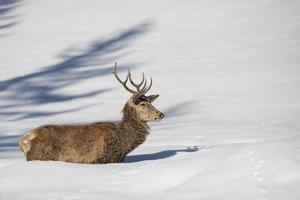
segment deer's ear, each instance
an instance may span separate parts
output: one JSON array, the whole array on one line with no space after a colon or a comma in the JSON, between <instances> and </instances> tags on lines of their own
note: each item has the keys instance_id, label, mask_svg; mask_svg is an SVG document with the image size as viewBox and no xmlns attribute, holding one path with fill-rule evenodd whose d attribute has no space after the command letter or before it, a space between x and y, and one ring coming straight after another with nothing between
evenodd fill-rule
<instances>
[{"instance_id":1,"label":"deer's ear","mask_svg":"<svg viewBox=\"0 0 300 200\"><path fill-rule=\"evenodd\" d=\"M155 99L159 97L158 93L157 95L153 95L147 96L147 98L149 102L153 102Z\"/></svg>"},{"instance_id":2,"label":"deer's ear","mask_svg":"<svg viewBox=\"0 0 300 200\"><path fill-rule=\"evenodd\" d=\"M142 101L148 101L148 98L147 97L143 95L138 97L139 96L133 95L131 98L132 102L136 105L137 105Z\"/></svg>"},{"instance_id":3,"label":"deer's ear","mask_svg":"<svg viewBox=\"0 0 300 200\"><path fill-rule=\"evenodd\" d=\"M134 94L131 98L131 102L136 105L138 105L140 102L141 101L140 98L136 98L136 97Z\"/></svg>"}]
</instances>

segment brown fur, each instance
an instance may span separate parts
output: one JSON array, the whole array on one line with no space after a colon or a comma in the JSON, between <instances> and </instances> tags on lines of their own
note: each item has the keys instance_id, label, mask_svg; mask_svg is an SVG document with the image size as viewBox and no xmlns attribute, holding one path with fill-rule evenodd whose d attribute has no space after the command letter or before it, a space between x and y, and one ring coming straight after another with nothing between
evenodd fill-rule
<instances>
[{"instance_id":1,"label":"brown fur","mask_svg":"<svg viewBox=\"0 0 300 200\"><path fill-rule=\"evenodd\" d=\"M125 105L123 109L123 115L122 122L118 124L107 122L102 122L85 125L45 125L34 129L20 138L19 145L25 156L27 161L34 160L50 160L63 161L77 163L111 163L122 162L124 158L127 154L145 141L146 137L149 133L149 128L147 124L147 121L159 119L163 117L162 113L152 106L150 101L141 100L137 105L133 103L131 98Z\"/></svg>"}]
</instances>

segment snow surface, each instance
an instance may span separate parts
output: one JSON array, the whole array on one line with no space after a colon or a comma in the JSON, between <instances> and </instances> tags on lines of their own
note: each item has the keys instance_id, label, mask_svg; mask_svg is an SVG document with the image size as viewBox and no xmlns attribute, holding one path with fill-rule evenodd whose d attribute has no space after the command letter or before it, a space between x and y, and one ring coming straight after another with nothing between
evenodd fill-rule
<instances>
[{"instance_id":1,"label":"snow surface","mask_svg":"<svg viewBox=\"0 0 300 200\"><path fill-rule=\"evenodd\" d=\"M300 14L300 0L230 0L226 1L206 0L174 1L142 0L123 1L119 0L71 0L48 1L44 0L0 0L0 200L18 199L39 200L66 199L216 199L233 200L250 199L265 200L300 199ZM151 122L152 131L146 142L130 154L122 164L87 165L58 162L25 161L17 146L18 137L41 124L84 123L99 121L118 121L121 117L120 111L129 96L116 81L110 71L115 60L120 64L120 72L124 77L127 67L131 67L136 78L144 71L154 78L153 92L161 95L155 104L167 117L161 122Z\"/></svg>"}]
</instances>

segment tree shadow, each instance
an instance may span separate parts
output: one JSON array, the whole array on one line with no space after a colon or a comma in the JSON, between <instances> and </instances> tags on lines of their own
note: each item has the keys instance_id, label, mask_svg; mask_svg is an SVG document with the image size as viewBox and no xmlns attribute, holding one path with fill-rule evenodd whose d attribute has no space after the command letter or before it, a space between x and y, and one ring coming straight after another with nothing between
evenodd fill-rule
<instances>
[{"instance_id":1,"label":"tree shadow","mask_svg":"<svg viewBox=\"0 0 300 200\"><path fill-rule=\"evenodd\" d=\"M19 149L18 145L18 141L20 136L18 135L13 135L9 136L0 136L0 159L3 158L10 158L17 157L21 155Z\"/></svg>"},{"instance_id":2,"label":"tree shadow","mask_svg":"<svg viewBox=\"0 0 300 200\"><path fill-rule=\"evenodd\" d=\"M112 37L105 39L99 39L94 41L86 48L75 55L70 55L69 52L79 51L76 49L69 48L61 54L62 61L56 64L42 68L41 70L18 77L11 78L6 80L0 81L0 110L0 116L12 121L35 117L40 117L75 111L81 108L48 112L33 112L29 110L23 110L25 108L53 103L59 103L82 98L89 98L111 90L111 88L104 88L79 94L66 94L61 92L61 89L77 84L88 79L99 77L112 74L112 66L115 61L124 55L124 50L129 45L132 40L148 31L153 23L146 21L119 33ZM122 71L129 65L123 64L119 71ZM22 111L15 111L16 108L22 108Z\"/></svg>"},{"instance_id":3,"label":"tree shadow","mask_svg":"<svg viewBox=\"0 0 300 200\"><path fill-rule=\"evenodd\" d=\"M18 18L17 20L18 15L14 14L13 15L13 11L21 5L21 1L23 0L0 0L0 37L6 36L8 34L4 33L3 34L4 29L8 29L13 27L19 23Z\"/></svg>"},{"instance_id":4,"label":"tree shadow","mask_svg":"<svg viewBox=\"0 0 300 200\"><path fill-rule=\"evenodd\" d=\"M20 136L18 135L11 135L7 136L0 136L0 148L7 147L18 147L18 140Z\"/></svg>"},{"instance_id":5,"label":"tree shadow","mask_svg":"<svg viewBox=\"0 0 300 200\"><path fill-rule=\"evenodd\" d=\"M92 105L88 106L83 106L71 109L65 109L61 111L32 111L28 112L20 111L2 111L0 112L0 116L2 115L3 117L7 116L8 117L14 116L16 117L12 120L8 120L10 121L14 121L21 120L29 118L42 117L49 117L65 113L69 113L79 111L88 107L91 107Z\"/></svg>"},{"instance_id":6,"label":"tree shadow","mask_svg":"<svg viewBox=\"0 0 300 200\"><path fill-rule=\"evenodd\" d=\"M199 151L201 149L208 149L214 147L212 146L199 148L198 146L193 146L195 147L188 147L185 149L166 150L155 153L149 154L131 155L127 156L124 160L124 163L133 163L137 162L159 160L164 159L175 156L177 153L181 152L190 153Z\"/></svg>"}]
</instances>

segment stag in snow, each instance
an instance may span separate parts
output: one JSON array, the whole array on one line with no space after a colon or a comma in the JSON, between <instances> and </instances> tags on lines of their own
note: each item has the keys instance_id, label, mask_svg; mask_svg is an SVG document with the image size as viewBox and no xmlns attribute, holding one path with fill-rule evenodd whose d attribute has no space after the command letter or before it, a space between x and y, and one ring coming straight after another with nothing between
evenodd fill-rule
<instances>
[{"instance_id":1,"label":"stag in snow","mask_svg":"<svg viewBox=\"0 0 300 200\"><path fill-rule=\"evenodd\" d=\"M123 109L123 116L122 120L118 125L110 122L101 122L85 125L45 125L32 130L27 134L21 137L19 141L19 146L25 156L27 161L34 160L48 160L63 161L75 163L113 163L122 162L127 154L145 141L146 137L149 133L149 127L146 122L164 118L164 114L158 110L151 104L159 95L154 95L146 96L152 85L152 77L148 86L147 81L143 73L142 80L139 84L133 82L129 69L125 82L120 79L116 72L117 64L115 62L113 73L118 81L122 84L124 88L132 94ZM127 85L128 79L131 84L131 88Z\"/></svg>"}]
</instances>

